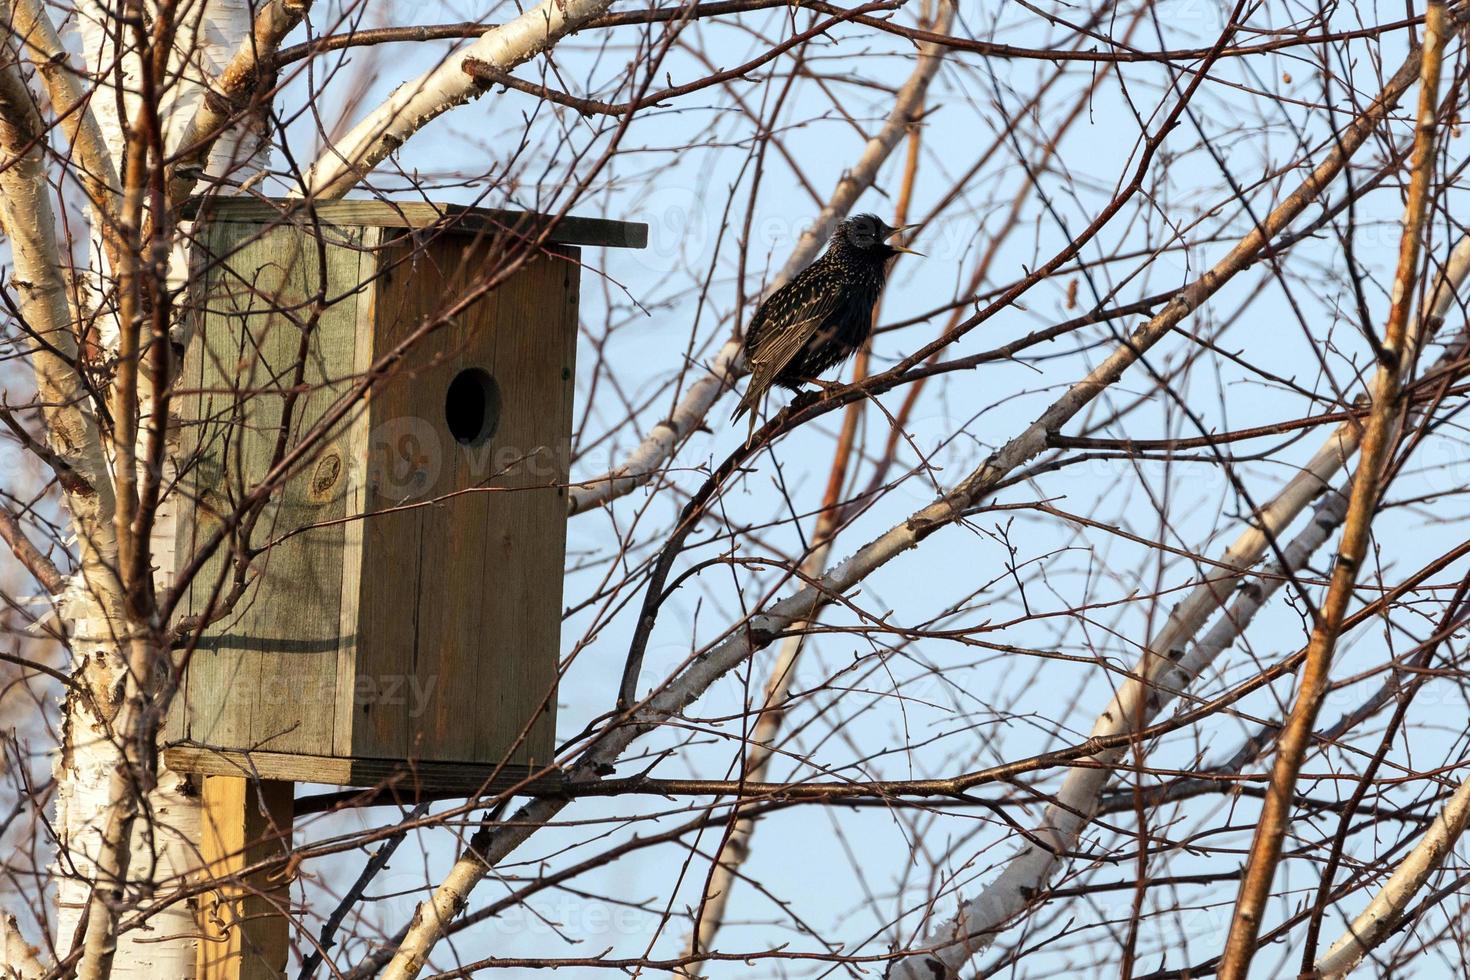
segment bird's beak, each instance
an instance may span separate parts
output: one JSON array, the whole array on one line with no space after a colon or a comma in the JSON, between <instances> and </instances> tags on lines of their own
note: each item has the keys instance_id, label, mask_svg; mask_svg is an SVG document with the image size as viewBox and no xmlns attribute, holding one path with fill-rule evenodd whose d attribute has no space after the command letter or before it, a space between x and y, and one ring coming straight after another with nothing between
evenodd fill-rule
<instances>
[{"instance_id":1,"label":"bird's beak","mask_svg":"<svg viewBox=\"0 0 1470 980\"><path fill-rule=\"evenodd\" d=\"M891 229L884 237L886 241L905 232L918 227L918 224L910 224ZM924 253L922 253L902 245L889 245L894 252L901 254L908 254L923 257Z\"/></svg>"}]
</instances>

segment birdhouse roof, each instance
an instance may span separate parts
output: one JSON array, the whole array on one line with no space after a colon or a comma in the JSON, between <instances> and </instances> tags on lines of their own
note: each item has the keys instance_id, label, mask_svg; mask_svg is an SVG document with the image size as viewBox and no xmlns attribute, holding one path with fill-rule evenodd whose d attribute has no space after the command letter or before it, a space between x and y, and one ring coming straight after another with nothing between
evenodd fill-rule
<instances>
[{"instance_id":1,"label":"birdhouse roof","mask_svg":"<svg viewBox=\"0 0 1470 980\"><path fill-rule=\"evenodd\" d=\"M550 214L423 202L403 202L379 200L342 200L315 202L294 198L282 199L235 197L213 198L185 213L187 217L203 217L212 222L260 224L310 224L314 221L337 227L358 226L449 231L479 235L509 234L522 238L534 237L549 225L553 226L545 243L642 249L647 245L647 224L567 215L557 219Z\"/></svg>"}]
</instances>

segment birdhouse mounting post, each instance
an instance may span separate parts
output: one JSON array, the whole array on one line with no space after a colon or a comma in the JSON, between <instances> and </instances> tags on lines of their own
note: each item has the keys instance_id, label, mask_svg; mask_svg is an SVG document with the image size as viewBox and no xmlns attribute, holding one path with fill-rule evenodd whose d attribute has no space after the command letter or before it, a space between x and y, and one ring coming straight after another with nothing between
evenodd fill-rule
<instances>
[{"instance_id":1,"label":"birdhouse mounting post","mask_svg":"<svg viewBox=\"0 0 1470 980\"><path fill-rule=\"evenodd\" d=\"M198 899L200 934L197 959L197 980L276 980L284 976L289 952L289 881L282 871L245 873L247 869L290 853L294 787L292 782L205 775L199 779L202 805L200 844L201 873L209 887Z\"/></svg>"}]
</instances>

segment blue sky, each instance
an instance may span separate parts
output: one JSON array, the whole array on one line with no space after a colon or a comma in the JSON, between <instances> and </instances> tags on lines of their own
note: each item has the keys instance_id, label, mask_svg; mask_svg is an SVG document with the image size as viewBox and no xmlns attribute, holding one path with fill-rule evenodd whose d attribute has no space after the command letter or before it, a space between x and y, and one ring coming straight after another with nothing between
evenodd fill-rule
<instances>
[{"instance_id":1,"label":"blue sky","mask_svg":"<svg viewBox=\"0 0 1470 980\"><path fill-rule=\"evenodd\" d=\"M780 779L829 774L894 778L953 774L1068 744L1085 736L1112 683L1097 657L1125 667L1195 574L1191 563L1107 531L1025 509L987 513L938 534L867 580L854 601L903 625L1013 623L982 638L1062 654L1062 659L1020 657L929 638L889 651L859 634L835 632L809 644L800 671L790 750L812 758L777 764ZM819 207L774 149L752 200L753 121L713 88L639 115L623 138L623 153L573 211L649 223L649 249L584 254L582 380L588 382L605 324L601 356L628 401L647 401L640 432L668 412L683 358L706 359L728 335L739 297L736 233L751 209L743 314ZM1321 73L1305 49L1220 63L1148 173L1149 203L1112 222L1082 253L1100 266L1078 281L1081 309L1066 308L1069 274L1041 284L944 354L969 355L1080 312L1100 293L1124 302L1176 286L1215 260L1302 176L1301 140L1314 146L1329 130ZM1293 248L1284 279L1257 265L1222 290L1184 326L1216 344L1172 382L1179 402L1159 398L1139 367L1067 429L1139 439L1198 434L1183 405L1208 429L1240 428L1330 409L1334 384L1355 394L1368 359L1356 327L1340 243L1329 232ZM762 820L745 870L769 895L745 884L734 897L720 949L819 948L791 924L798 916L824 938L867 953L886 949L885 919L924 900L932 862L972 895L1016 847L1016 837L982 807L898 817L881 809L798 807ZM991 61L961 53L947 61L930 96L913 216L932 218L916 243L928 257L900 260L884 302L886 323L916 318L957 296L989 241L1009 226L1008 207L1050 136L1093 78L1093 66L1070 63L1023 125L942 208L941 201L1010 114L1059 69L1050 61ZM841 534L835 558L900 520L1018 431L1110 349L1110 330L1099 326L1029 353L1034 357L946 376L926 389L894 473L937 449L932 471L914 473ZM985 287L1004 285L1047 258L1090 220L1136 165L1140 115L1154 119L1169 80L1161 67L1134 63L1103 79L1037 180L1047 205L1033 193L997 254ZM1039 502L1181 548L1216 555L1236 532L1243 502L1220 467L1207 462L1099 460L1059 470L1004 492L1002 503ZM560 200L574 147L602 147L608 122L549 112L517 93L494 93L433 123L395 157L403 171L446 177L497 172L532 122L517 184L434 189L434 199L544 208ZM779 116L779 133L810 184L825 196L887 110L888 94L914 63L907 41L849 26L806 52L836 95L797 85ZM688 930L595 897L558 893L440 949L439 964L486 955L677 955ZM728 529L814 510L825 482L835 422L831 416L785 438L729 491L689 563L729 548ZM665 610L647 657L650 679L729 626L772 578L721 564L686 584ZM764 683L768 651L745 678L728 677L691 710L685 730L639 743L646 752L691 740L655 772L723 778L734 760L738 722L721 721ZM1078 963L1078 946L1118 941L1133 897L1127 889L1052 907L1006 938L1030 944L1071 924L1076 931L1022 962L1019 975L1036 976ZM677 882L674 911L696 902L707 864L671 847L633 855L577 883L589 893L664 906ZM531 873L543 857L560 865L608 845L581 822L663 812L662 827L687 814L686 801L630 800L580 802L517 853L508 873ZM1187 937L1189 963L1219 951L1229 919L1230 888L1159 890L1151 897L1184 910L1144 924L1140 969L1158 966L1157 945ZM609 707L632 622L629 609L599 631L563 684L559 729L566 736ZM1377 524L1387 580L1442 551L1464 508L1453 495L1423 509L1391 509ZM1222 760L1265 718L1278 716L1291 688L1280 684L1241 703L1242 714L1166 739L1148 758L1163 768ZM1216 693L1305 642L1304 612L1279 597L1198 689ZM1402 202L1393 178L1359 204L1354 244L1380 324ZM1390 758L1424 769L1462 756L1463 692L1446 682L1417 701L1415 745L1396 744ZM638 518L640 542L670 525L680 501L641 493L571 522L569 553L601 554ZM571 37L554 51L561 83L583 91L619 78L637 31L623 28L603 51L600 37ZM1138 48L1206 46L1223 22L1214 0L1171 0L1133 36ZM631 446L623 405L609 398L580 416L577 476L598 473ZM1254 804L1227 796L1190 805L1169 835L1242 849ZM1019 5L966 4L958 33L1020 45L1049 45L1057 33ZM1237 462L1234 472L1256 500L1269 495L1319 443L1316 434L1248 445L1272 458ZM1342 120L1347 72L1365 99L1404 52L1401 36L1354 45L1325 94ZM738 443L725 398L679 455L673 483L688 490ZM1439 437L1421 451L1434 473L1409 472L1392 497L1450 490L1466 475L1461 442ZM705 21L689 29L720 68L750 59L763 44L742 29ZM445 833L436 832L384 884L408 888L443 871L452 855ZM373 95L430 63L439 46L379 48ZM879 336L874 357L880 368L933 338L944 315ZM1377 662L1405 637L1373 628L1355 633L1337 671ZM395 5L369 15L387 22L506 16L465 7ZM758 113L775 100L791 59L782 57L737 90ZM1154 875L1226 870L1230 860L1175 851L1150 864ZM1309 765L1310 793L1348 793L1322 766L1351 772L1362 761L1335 751ZM900 151L857 207L890 215L899 180ZM739 541L746 558L800 546L785 525ZM1194 351L1182 335L1150 351L1146 369L1167 374ZM712 964L708 976L807 975L822 967ZM1293 23L1306 14L1301 4L1267 3L1251 16L1253 28ZM1322 718L1334 721L1380 679L1331 695ZM659 71L679 84L708 69L678 52ZM600 586L602 567L568 576L569 605ZM868 412L865 448L876 451L888 432L882 413ZM405 922L413 903L407 897L382 904L386 922ZM564 649L584 638L589 614L565 622ZM749 15L741 22L777 32L786 12ZM1419 976L1457 976L1458 965L1423 961ZM1246 210L1226 185L1221 167L1250 189ZM1438 216L1433 246L1441 255L1454 239ZM1101 870L1093 880L1130 879L1132 864ZM1261 977L1284 969L1268 951L1257 959ZM1289 867L1281 880L1309 889L1316 881ZM472 908L502 894L493 880L480 888ZM1345 8L1330 23L1336 30L1360 26ZM1042 8L1079 20L1084 10L1051 3ZM1387 9L1363 12L1366 23L1402 16ZM1380 163L1386 146L1374 142L1360 159ZM301 124L291 131L305 153L312 139ZM838 611L823 622L852 627L853 616ZM1167 248L1171 227L1194 244ZM1008 558L1026 587L1011 588ZM1129 597L1165 589L1158 603ZM879 398L893 413L904 393ZM1109 818L1128 834L1132 816ZM1124 424L1101 424L1128 407Z\"/></svg>"},{"instance_id":2,"label":"blue sky","mask_svg":"<svg viewBox=\"0 0 1470 980\"><path fill-rule=\"evenodd\" d=\"M859 618L836 610L804 653L779 778L945 776L1059 747L1084 738L1122 669L1198 572L1190 560L1138 544L1130 535L1216 556L1237 530L1245 502L1220 465L1192 457L1163 462L1097 458L1003 491L999 504L1049 506L982 512L879 570L851 598L865 612L909 627L969 628L979 640L1050 653L1018 656L930 636L901 646L854 630ZM585 250L575 478L600 473L661 417L782 265L820 201L852 163L914 63L910 43L851 25L804 49L827 89L805 80L782 101L775 128L801 174L772 146L753 194L758 127L723 88L707 89L638 115L574 212L648 223L647 250ZM908 323L962 295L978 257L1004 233L982 291L1007 284L1047 259L1089 222L1136 166L1140 120L1153 124L1172 81L1160 65L1130 64L1100 77L1092 64L991 60L960 52L947 60L930 94L912 216L928 223L915 244L927 257L899 261L884 301L884 323ZM1121 304L1180 285L1216 260L1301 177L1304 157L1404 56L1403 35L1331 49L1327 83L1313 47L1220 62L1148 172L1146 204L1128 208L1082 250L1092 269L1043 282L943 354L970 355L1080 313L1105 296ZM1333 390L1356 394L1372 361L1359 331L1341 243L1331 230L1294 246L1279 276L1264 262L1235 279L1164 342L1066 430L1145 440L1251 426L1333 409ZM745 872L719 943L721 950L819 949L824 939L865 954L886 950L892 916L924 903L934 866L972 896L1017 847L1017 836L983 806L916 811L808 806L762 819ZM922 506L1018 431L1108 352L1126 318L928 385L900 444L892 489L842 533L833 554L839 558ZM413 173L436 201L548 210L563 205L568 184L608 144L611 122L550 109L517 92L495 92L430 124L372 178L380 192L402 197ZM483 956L678 955L688 929L649 910L695 904L717 836L707 833L686 872L683 847L639 851L444 945L433 960L442 967ZM730 488L681 568L735 546L745 560L790 555L809 528L827 478L836 415L785 436ZM570 523L566 604L576 607L603 586L605 557L633 527L640 559L669 528L684 497L743 437L724 422L734 402L727 395L677 457L671 492L635 494ZM685 583L667 605L647 654L650 683L725 629L778 580L752 565L717 564ZM619 775L639 771L658 749L677 747L655 773L724 778L737 758L738 710L765 681L770 650L743 676L723 678L676 729L641 741ZM632 813L664 815L632 828L643 835L689 817L700 801L639 798L576 803L500 870L518 876L584 859L630 833L618 823ZM1039 976L1089 961L1087 946L1119 941L1133 896L1127 888L1053 905L1005 939L1048 948L1021 961L1015 976ZM638 598L590 637L591 610L566 619L563 650L586 644L561 688L559 731L566 738L611 706ZM1155 889L1150 900L1182 911L1144 923L1139 969L1155 969L1163 943L1175 968L1216 953L1225 939L1232 887ZM1390 583L1460 540L1464 501L1454 493L1380 516L1373 566ZM352 119L447 50L439 43L361 49L342 68L367 78L359 99L336 79L314 108L321 119ZM1220 761L1291 697L1281 683L1240 702L1240 715L1182 731L1150 750L1149 764L1167 768ZM1385 315L1403 197L1393 177L1358 204L1352 240L1376 324ZM456 852L449 831L435 830L405 844L362 914L392 931L407 921L424 880L438 881ZM1395 742L1389 764L1449 767L1464 756L1464 692L1449 679L1430 684L1414 705L1415 743ZM1196 689L1216 694L1305 643L1305 610L1280 596ZM567 38L553 52L557 86L616 99L639 29ZM1224 795L1152 815L1153 831L1208 846L1246 848L1254 803ZM1161 0L1132 36L1140 49L1207 46L1224 23L1220 0ZM728 68L755 57L789 23L787 10L689 26L713 66ZM988 0L964 5L956 33L1018 45L1051 46L1061 31L1021 5ZM1319 444L1316 432L1243 445L1233 473L1255 501L1270 495ZM1421 447L1389 499L1457 491L1469 475L1464 444L1450 427ZM1437 606L1353 633L1333 676L1375 666L1428 629ZM512 6L390 2L368 8L361 26L510 18ZM320 145L300 74L279 100L293 157L308 161ZM785 55L733 87L757 118L778 101L793 59ZM879 335L873 356L880 369L934 338L948 312ZM1363 759L1336 749L1309 763L1306 792L1332 799ZM1198 855L1179 847L1150 861L1151 875L1230 871L1229 854ZM900 182L901 149L857 206L889 217ZM709 977L823 974L818 964L711 964ZM662 63L653 85L688 82L711 69L682 49ZM1314 8L1270 1L1250 14L1256 29L1298 23ZM1333 722L1383 679L1375 674L1329 696L1322 719ZM1398 7L1334 13L1335 31L1402 17ZM889 433L883 411L867 412L862 451L877 452ZM1257 957L1260 977L1295 969L1295 950ZM1001 123L1060 72L1010 139ZM1316 879L1289 862L1281 877L1303 901ZM1042 167L1038 138L1050 139L1081 102L1080 114ZM340 1L315 8L313 30L339 29ZM1429 254L1444 255L1456 232L1437 214ZM311 836L356 827L353 816L306 821ZM1460 964L1423 959L1417 977L1461 976ZM1378 140L1361 153L1358 180L1387 159ZM1101 867L1092 881L1131 880L1133 863ZM355 857L326 866L339 889L358 869ZM474 895L472 910L505 893L493 877ZM1174 400L1158 397L1149 375L1173 373ZM1084 8L1048 2L1037 8L1078 21ZM1452 169L1465 153L1458 129L1444 145ZM1011 201L1033 179L1038 189L1012 220ZM950 199L945 198L993 141L998 146ZM595 370L617 380L587 404ZM1129 848L1108 828L1083 843ZM1132 815L1116 814L1106 826L1136 833ZM902 388L878 398L889 414L903 401ZM736 237L749 217L750 237L742 266ZM1221 171L1248 189L1244 207ZM935 907L946 918L956 902L948 892ZM1010 808L1028 825L1040 808ZM517 73L541 81L541 61ZM628 428L626 403L643 406ZM1432 580L1457 581L1459 565Z\"/></svg>"}]
</instances>

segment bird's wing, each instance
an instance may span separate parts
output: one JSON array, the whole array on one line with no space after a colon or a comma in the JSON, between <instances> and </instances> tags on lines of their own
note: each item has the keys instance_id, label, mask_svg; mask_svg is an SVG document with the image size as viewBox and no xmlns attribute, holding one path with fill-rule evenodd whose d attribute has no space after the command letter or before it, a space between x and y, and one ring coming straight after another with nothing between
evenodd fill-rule
<instances>
[{"instance_id":1,"label":"bird's wing","mask_svg":"<svg viewBox=\"0 0 1470 980\"><path fill-rule=\"evenodd\" d=\"M816 332L824 317L819 315L806 317L773 330L770 338L758 346L749 358L751 363L752 386L763 388L768 387L802 350Z\"/></svg>"},{"instance_id":2,"label":"bird's wing","mask_svg":"<svg viewBox=\"0 0 1470 980\"><path fill-rule=\"evenodd\" d=\"M753 410L762 396L773 384L784 368L795 358L817 330L825 318L823 314L813 316L772 329L770 337L762 340L748 356L751 377L745 393L732 418L737 419L747 411Z\"/></svg>"},{"instance_id":3,"label":"bird's wing","mask_svg":"<svg viewBox=\"0 0 1470 980\"><path fill-rule=\"evenodd\" d=\"M840 298L838 292L832 289L811 290L808 284L792 281L768 301L775 308L763 310L770 321L748 355L752 378L751 387L764 389L774 383L775 379L798 355L829 316L835 312ZM781 301L787 298L778 294L788 290L801 296L793 308L783 309Z\"/></svg>"}]
</instances>

